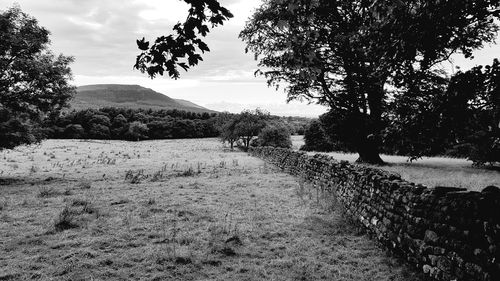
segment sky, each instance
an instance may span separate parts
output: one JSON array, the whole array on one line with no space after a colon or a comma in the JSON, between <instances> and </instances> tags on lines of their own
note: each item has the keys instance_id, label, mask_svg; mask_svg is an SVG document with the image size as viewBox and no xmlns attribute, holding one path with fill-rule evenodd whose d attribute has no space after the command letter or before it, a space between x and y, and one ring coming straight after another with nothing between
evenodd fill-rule
<instances>
[{"instance_id":1,"label":"sky","mask_svg":"<svg viewBox=\"0 0 500 281\"><path fill-rule=\"evenodd\" d=\"M244 109L254 109L259 107L277 115L315 117L326 112L326 108L318 105L295 101L287 104L285 92L281 89L268 88L265 78L253 76L258 67L253 54L244 54L245 44L237 37L246 21L261 1L257 0L220 0L221 4L229 9L236 16L221 27L213 29L205 41L212 51L203 55L204 62L186 72L181 72L181 79L175 80L160 76L152 80L137 70L132 69L139 51L135 41L143 37L152 42L157 36L170 34L174 24L185 19L188 7L183 1L175 0L0 0L0 10L4 10L17 3L23 11L37 18L40 24L51 32L51 48L54 52L74 56L76 61L71 65L75 85L102 84L137 84L175 98L188 100L217 111L239 112ZM500 57L500 44L494 44L476 52L473 60L467 60L458 55L453 57L453 64L445 64L445 68L452 69L459 65L463 71L479 64L491 64L494 57Z\"/></svg>"}]
</instances>

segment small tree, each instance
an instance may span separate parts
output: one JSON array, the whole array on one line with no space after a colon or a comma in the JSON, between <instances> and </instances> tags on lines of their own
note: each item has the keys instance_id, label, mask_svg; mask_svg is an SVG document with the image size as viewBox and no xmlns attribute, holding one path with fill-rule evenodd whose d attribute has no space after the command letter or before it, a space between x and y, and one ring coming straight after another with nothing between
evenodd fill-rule
<instances>
[{"instance_id":1,"label":"small tree","mask_svg":"<svg viewBox=\"0 0 500 281\"><path fill-rule=\"evenodd\" d=\"M232 114L228 112L219 113L215 121L215 126L219 133L219 137L223 144L228 142L232 151L234 149L234 145L239 138L239 136L236 131L237 118L237 114Z\"/></svg>"},{"instance_id":2,"label":"small tree","mask_svg":"<svg viewBox=\"0 0 500 281\"><path fill-rule=\"evenodd\" d=\"M263 146L269 146L283 148L292 148L291 134L287 127L283 123L274 122L270 123L264 127L258 136L258 145Z\"/></svg>"},{"instance_id":3,"label":"small tree","mask_svg":"<svg viewBox=\"0 0 500 281\"><path fill-rule=\"evenodd\" d=\"M42 128L43 121L53 116L59 115L60 110L66 106L68 101L75 92L75 88L67 83L71 78L71 71L68 65L72 62L74 58L61 55L56 57L49 51L49 31L39 26L36 19L22 12L19 7L14 7L0 13L0 149L11 148L21 144L28 144L39 141L45 137Z\"/></svg>"},{"instance_id":4,"label":"small tree","mask_svg":"<svg viewBox=\"0 0 500 281\"><path fill-rule=\"evenodd\" d=\"M245 110L239 114L236 120L235 131L236 135L240 135L239 136L243 143L243 149L248 150L250 143L254 137L258 136L262 129L266 126L266 122L270 119L270 114L259 109L253 111L249 110Z\"/></svg>"},{"instance_id":5,"label":"small tree","mask_svg":"<svg viewBox=\"0 0 500 281\"><path fill-rule=\"evenodd\" d=\"M228 122L223 125L220 135L222 142L228 142L230 146L231 150L235 149L234 148L234 145L238 140L240 137L237 132L236 129L237 120L228 120Z\"/></svg>"}]
</instances>

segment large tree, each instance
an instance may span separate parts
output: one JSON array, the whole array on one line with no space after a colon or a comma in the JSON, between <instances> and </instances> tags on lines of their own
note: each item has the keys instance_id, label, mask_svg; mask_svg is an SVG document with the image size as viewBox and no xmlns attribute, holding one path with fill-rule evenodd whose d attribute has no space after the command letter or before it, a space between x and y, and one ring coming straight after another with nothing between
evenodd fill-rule
<instances>
[{"instance_id":1,"label":"large tree","mask_svg":"<svg viewBox=\"0 0 500 281\"><path fill-rule=\"evenodd\" d=\"M11 148L21 144L27 144L39 141L44 137L41 127L42 122L47 118L58 114L72 96L76 89L67 82L71 79L71 71L68 65L72 62L73 58L61 55L56 56L49 51L49 31L39 26L36 19L22 12L19 7L14 7L4 11L0 11L0 149Z\"/></svg>"},{"instance_id":2,"label":"large tree","mask_svg":"<svg viewBox=\"0 0 500 281\"><path fill-rule=\"evenodd\" d=\"M359 162L384 163L378 154L383 126L382 120L389 89L394 88L411 91L420 84L420 78L435 75L436 65L450 58L452 54L459 52L470 58L472 51L494 40L498 27L494 21L500 15L500 2L496 0L443 0L439 1L405 0L266 0L247 23L240 36L247 43L248 49L260 57L259 65L263 70L257 72L265 75L270 85L278 86L285 85L289 100L304 99L315 101L331 108L331 113L345 124L345 139L359 152Z\"/></svg>"}]
</instances>

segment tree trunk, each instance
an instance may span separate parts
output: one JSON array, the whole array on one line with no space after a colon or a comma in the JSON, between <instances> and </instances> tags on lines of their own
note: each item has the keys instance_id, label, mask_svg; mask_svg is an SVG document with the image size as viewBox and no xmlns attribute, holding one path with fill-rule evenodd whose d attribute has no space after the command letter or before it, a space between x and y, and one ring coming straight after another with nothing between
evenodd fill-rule
<instances>
[{"instance_id":1,"label":"tree trunk","mask_svg":"<svg viewBox=\"0 0 500 281\"><path fill-rule=\"evenodd\" d=\"M382 127L381 121L382 115L382 101L385 93L383 87L385 83L373 83L368 94L368 104L370 112L368 120L364 120L364 131L365 133L358 142L357 149L359 157L355 162L364 163L382 165L386 163L379 157L381 138L380 134Z\"/></svg>"},{"instance_id":2,"label":"tree trunk","mask_svg":"<svg viewBox=\"0 0 500 281\"><path fill-rule=\"evenodd\" d=\"M363 140L362 140L358 146L357 152L358 150L359 158L355 161L358 163L363 163L380 165L384 165L386 163L379 157L379 143L373 135L370 135Z\"/></svg>"}]
</instances>

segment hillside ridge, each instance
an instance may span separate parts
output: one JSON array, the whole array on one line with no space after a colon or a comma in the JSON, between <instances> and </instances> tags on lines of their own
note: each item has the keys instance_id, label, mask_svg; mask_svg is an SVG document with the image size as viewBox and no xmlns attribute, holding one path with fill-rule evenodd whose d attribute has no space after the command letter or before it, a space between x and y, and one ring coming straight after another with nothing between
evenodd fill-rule
<instances>
[{"instance_id":1,"label":"hillside ridge","mask_svg":"<svg viewBox=\"0 0 500 281\"><path fill-rule=\"evenodd\" d=\"M174 99L168 96L145 87L139 85L113 84L95 84L91 85L85 85L77 87L77 93L70 102L71 109L81 110L86 109L96 109L106 107L115 107L135 109L148 109L159 110L163 109L167 110L171 110L175 109L193 112L205 112L212 113L216 111L203 107L186 100L178 99Z\"/></svg>"}]
</instances>

